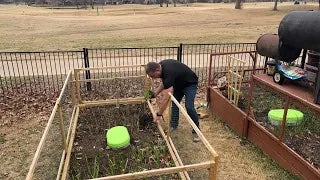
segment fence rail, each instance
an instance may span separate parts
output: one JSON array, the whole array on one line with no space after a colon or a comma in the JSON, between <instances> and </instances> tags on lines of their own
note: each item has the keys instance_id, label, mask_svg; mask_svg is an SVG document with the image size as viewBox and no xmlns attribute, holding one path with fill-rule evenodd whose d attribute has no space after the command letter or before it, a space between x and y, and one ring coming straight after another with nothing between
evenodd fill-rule
<instances>
[{"instance_id":1,"label":"fence rail","mask_svg":"<svg viewBox=\"0 0 320 180\"><path fill-rule=\"evenodd\" d=\"M151 61L159 61L165 59L175 59L189 66L195 71L199 78L199 82L206 83L209 74L208 70L210 59L210 55L216 53L244 52L245 51L255 51L255 43L231 43L227 44L181 44L176 47L160 47L138 48L112 48L90 49L84 48L79 51L62 51L40 52L0 52L0 95L10 91L20 93L28 91L43 91L47 92L51 91L58 92L60 91L65 78L68 71L77 68L119 66L141 64L145 64ZM90 75L94 78L101 76L103 72L90 73L90 70L83 74L84 78L90 79ZM257 67L265 68L265 59L258 55L257 58ZM108 76L112 77L114 72L108 72ZM138 73L138 68L136 72L132 71L130 73Z\"/></svg>"}]
</instances>

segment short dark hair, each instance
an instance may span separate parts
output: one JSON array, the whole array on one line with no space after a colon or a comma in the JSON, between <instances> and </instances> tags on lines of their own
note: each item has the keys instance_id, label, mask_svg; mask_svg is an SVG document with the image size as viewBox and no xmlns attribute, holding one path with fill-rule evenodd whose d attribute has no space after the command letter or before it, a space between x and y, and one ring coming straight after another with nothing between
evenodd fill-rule
<instances>
[{"instance_id":1,"label":"short dark hair","mask_svg":"<svg viewBox=\"0 0 320 180\"><path fill-rule=\"evenodd\" d=\"M155 72L157 69L158 68L160 67L160 64L156 62L149 62L146 66L146 72L147 74Z\"/></svg>"}]
</instances>

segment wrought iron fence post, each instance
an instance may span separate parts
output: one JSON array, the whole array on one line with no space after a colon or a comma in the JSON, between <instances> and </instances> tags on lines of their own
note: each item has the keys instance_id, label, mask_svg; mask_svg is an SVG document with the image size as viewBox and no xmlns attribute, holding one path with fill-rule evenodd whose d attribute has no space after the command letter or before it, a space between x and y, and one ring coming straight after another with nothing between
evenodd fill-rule
<instances>
[{"instance_id":1,"label":"wrought iron fence post","mask_svg":"<svg viewBox=\"0 0 320 180\"><path fill-rule=\"evenodd\" d=\"M85 68L89 68L90 67L88 55L88 50L87 48L83 48L84 56L84 62ZM85 71L86 79L91 79L90 72L90 70L87 70ZM92 89L91 82L87 82L87 90L91 90Z\"/></svg>"},{"instance_id":2,"label":"wrought iron fence post","mask_svg":"<svg viewBox=\"0 0 320 180\"><path fill-rule=\"evenodd\" d=\"M182 62L182 54L183 50L182 52L183 45L181 42L179 48L178 46L177 60L180 62Z\"/></svg>"}]
</instances>

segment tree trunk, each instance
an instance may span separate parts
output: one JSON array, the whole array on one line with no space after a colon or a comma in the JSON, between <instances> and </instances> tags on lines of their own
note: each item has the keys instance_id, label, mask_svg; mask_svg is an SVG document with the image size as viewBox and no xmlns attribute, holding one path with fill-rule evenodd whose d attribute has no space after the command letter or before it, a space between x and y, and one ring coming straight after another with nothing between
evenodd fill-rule
<instances>
[{"instance_id":1,"label":"tree trunk","mask_svg":"<svg viewBox=\"0 0 320 180\"><path fill-rule=\"evenodd\" d=\"M163 7L163 0L160 0L160 7Z\"/></svg>"},{"instance_id":2,"label":"tree trunk","mask_svg":"<svg viewBox=\"0 0 320 180\"><path fill-rule=\"evenodd\" d=\"M169 1L170 0L166 0L166 7L168 7Z\"/></svg>"},{"instance_id":3,"label":"tree trunk","mask_svg":"<svg viewBox=\"0 0 320 180\"><path fill-rule=\"evenodd\" d=\"M236 9L241 9L241 0L236 0L235 10Z\"/></svg>"},{"instance_id":4,"label":"tree trunk","mask_svg":"<svg viewBox=\"0 0 320 180\"><path fill-rule=\"evenodd\" d=\"M176 7L176 0L173 0L174 3L174 7Z\"/></svg>"},{"instance_id":5,"label":"tree trunk","mask_svg":"<svg viewBox=\"0 0 320 180\"><path fill-rule=\"evenodd\" d=\"M90 1L90 2L92 9L94 9L94 5L93 2L95 1L91 0Z\"/></svg>"},{"instance_id":6,"label":"tree trunk","mask_svg":"<svg viewBox=\"0 0 320 180\"><path fill-rule=\"evenodd\" d=\"M275 2L273 10L276 11L278 10L277 7L278 0L275 0Z\"/></svg>"}]
</instances>

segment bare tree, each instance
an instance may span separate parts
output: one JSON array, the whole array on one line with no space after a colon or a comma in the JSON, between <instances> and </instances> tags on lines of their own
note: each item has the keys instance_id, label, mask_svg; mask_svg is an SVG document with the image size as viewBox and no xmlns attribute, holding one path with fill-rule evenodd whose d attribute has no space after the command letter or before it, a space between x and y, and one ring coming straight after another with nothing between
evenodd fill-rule
<instances>
[{"instance_id":1,"label":"bare tree","mask_svg":"<svg viewBox=\"0 0 320 180\"><path fill-rule=\"evenodd\" d=\"M236 0L235 9L241 9L241 0Z\"/></svg>"},{"instance_id":2,"label":"bare tree","mask_svg":"<svg viewBox=\"0 0 320 180\"><path fill-rule=\"evenodd\" d=\"M92 0L90 0L90 3L93 10L94 8L94 1Z\"/></svg>"},{"instance_id":3,"label":"bare tree","mask_svg":"<svg viewBox=\"0 0 320 180\"><path fill-rule=\"evenodd\" d=\"M275 0L275 2L273 10L276 11L278 10L277 7L278 0Z\"/></svg>"},{"instance_id":4,"label":"bare tree","mask_svg":"<svg viewBox=\"0 0 320 180\"><path fill-rule=\"evenodd\" d=\"M163 7L163 0L160 0L159 5L160 3L160 7Z\"/></svg>"}]
</instances>

